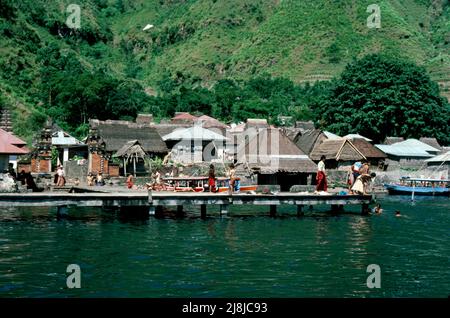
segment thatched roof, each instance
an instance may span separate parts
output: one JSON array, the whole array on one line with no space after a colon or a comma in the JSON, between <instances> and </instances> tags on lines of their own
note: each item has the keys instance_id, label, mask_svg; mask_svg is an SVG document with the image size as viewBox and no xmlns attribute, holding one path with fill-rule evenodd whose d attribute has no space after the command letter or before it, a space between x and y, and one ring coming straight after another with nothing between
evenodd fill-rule
<instances>
[{"instance_id":1,"label":"thatched roof","mask_svg":"<svg viewBox=\"0 0 450 318\"><path fill-rule=\"evenodd\" d=\"M430 146L440 150L442 149L441 145L440 145L436 139L437 138L423 137L418 140Z\"/></svg>"},{"instance_id":2,"label":"thatched roof","mask_svg":"<svg viewBox=\"0 0 450 318\"><path fill-rule=\"evenodd\" d=\"M395 143L404 141L404 138L402 137L388 137L390 136L386 137L383 143L385 145L391 145Z\"/></svg>"},{"instance_id":3,"label":"thatched roof","mask_svg":"<svg viewBox=\"0 0 450 318\"><path fill-rule=\"evenodd\" d=\"M314 130L315 129L315 125L314 125L313 121L296 121L295 124L295 128L297 128L301 130L302 132L310 130Z\"/></svg>"},{"instance_id":4,"label":"thatched roof","mask_svg":"<svg viewBox=\"0 0 450 318\"><path fill-rule=\"evenodd\" d=\"M262 174L281 172L300 172L311 173L316 172L317 168L313 161L309 159L307 155L303 152L280 130L275 128L261 129L255 136L250 136L248 141L238 151L238 162L248 164L249 168L260 171Z\"/></svg>"},{"instance_id":5,"label":"thatched roof","mask_svg":"<svg viewBox=\"0 0 450 318\"><path fill-rule=\"evenodd\" d=\"M325 156L327 160L346 161L351 161L367 159L355 146L351 140L347 139L341 140L325 140L314 148L309 157L313 160L320 160L321 156Z\"/></svg>"},{"instance_id":6,"label":"thatched roof","mask_svg":"<svg viewBox=\"0 0 450 318\"><path fill-rule=\"evenodd\" d=\"M132 157L141 158L145 158L147 155L145 151L137 140L131 140L133 141L129 141L122 146L113 156L116 157L127 158L134 158Z\"/></svg>"},{"instance_id":7,"label":"thatched roof","mask_svg":"<svg viewBox=\"0 0 450 318\"><path fill-rule=\"evenodd\" d=\"M342 138L347 139L354 140L359 139L363 139L370 142L371 140L372 142L372 140L366 137L356 133L357 134L348 134L342 137Z\"/></svg>"},{"instance_id":8,"label":"thatched roof","mask_svg":"<svg viewBox=\"0 0 450 318\"><path fill-rule=\"evenodd\" d=\"M286 136L292 141L294 141L302 135L302 130L299 128L287 127L282 128L282 129Z\"/></svg>"},{"instance_id":9,"label":"thatched roof","mask_svg":"<svg viewBox=\"0 0 450 318\"><path fill-rule=\"evenodd\" d=\"M364 139L355 139L351 141L354 146L368 159L383 159L387 157L387 155L382 151L378 148L373 145L369 142Z\"/></svg>"},{"instance_id":10,"label":"thatched roof","mask_svg":"<svg viewBox=\"0 0 450 318\"><path fill-rule=\"evenodd\" d=\"M161 138L154 126L138 124L127 121L120 121L110 120L104 121L94 120L90 120L91 129L96 128L100 137L105 143L106 147L106 151L112 152L116 152L126 144L129 140L137 140L145 151L148 153L164 153L168 152L166 145Z\"/></svg>"},{"instance_id":11,"label":"thatched roof","mask_svg":"<svg viewBox=\"0 0 450 318\"><path fill-rule=\"evenodd\" d=\"M225 129L229 127L227 125L212 117L205 115L203 115L198 118L198 121L201 121L204 128L218 128Z\"/></svg>"},{"instance_id":12,"label":"thatched roof","mask_svg":"<svg viewBox=\"0 0 450 318\"><path fill-rule=\"evenodd\" d=\"M314 147L322 142L322 141L327 139L323 132L319 129L313 129L315 130L310 130L306 131L301 135L297 137L294 141L297 146L306 154L308 155L313 151Z\"/></svg>"},{"instance_id":13,"label":"thatched roof","mask_svg":"<svg viewBox=\"0 0 450 318\"><path fill-rule=\"evenodd\" d=\"M179 112L175 114L175 115L171 120L172 123L192 123L199 118L187 112Z\"/></svg>"},{"instance_id":14,"label":"thatched roof","mask_svg":"<svg viewBox=\"0 0 450 318\"><path fill-rule=\"evenodd\" d=\"M246 122L246 128L267 128L269 127L268 123L266 119L258 119L248 118Z\"/></svg>"}]
</instances>

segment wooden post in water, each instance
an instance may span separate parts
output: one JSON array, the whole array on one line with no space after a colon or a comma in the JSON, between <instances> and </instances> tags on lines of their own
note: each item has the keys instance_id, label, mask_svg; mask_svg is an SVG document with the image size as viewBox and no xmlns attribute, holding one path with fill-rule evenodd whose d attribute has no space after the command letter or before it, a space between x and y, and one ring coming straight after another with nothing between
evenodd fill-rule
<instances>
[{"instance_id":1,"label":"wooden post in water","mask_svg":"<svg viewBox=\"0 0 450 318\"><path fill-rule=\"evenodd\" d=\"M178 205L177 208L177 214L176 212L177 217L182 217L184 214L183 209L183 205Z\"/></svg>"},{"instance_id":2,"label":"wooden post in water","mask_svg":"<svg viewBox=\"0 0 450 318\"><path fill-rule=\"evenodd\" d=\"M148 190L148 195L149 211L149 215L151 216L155 216L156 211L156 207L153 204L152 190L150 187Z\"/></svg>"},{"instance_id":3,"label":"wooden post in water","mask_svg":"<svg viewBox=\"0 0 450 318\"><path fill-rule=\"evenodd\" d=\"M220 206L220 215L228 214L228 204L223 204L221 205Z\"/></svg>"},{"instance_id":4,"label":"wooden post in water","mask_svg":"<svg viewBox=\"0 0 450 318\"><path fill-rule=\"evenodd\" d=\"M369 205L365 203L363 203L362 206L361 214L364 215L368 215L369 213Z\"/></svg>"},{"instance_id":5,"label":"wooden post in water","mask_svg":"<svg viewBox=\"0 0 450 318\"><path fill-rule=\"evenodd\" d=\"M207 205L203 204L201 206L201 218L206 218L207 212L206 206Z\"/></svg>"},{"instance_id":6,"label":"wooden post in water","mask_svg":"<svg viewBox=\"0 0 450 318\"><path fill-rule=\"evenodd\" d=\"M270 205L270 215L271 217L275 217L277 212L277 206L275 205Z\"/></svg>"},{"instance_id":7,"label":"wooden post in water","mask_svg":"<svg viewBox=\"0 0 450 318\"><path fill-rule=\"evenodd\" d=\"M298 217L303 216L304 216L304 212L302 211L303 205L297 205L297 215Z\"/></svg>"},{"instance_id":8,"label":"wooden post in water","mask_svg":"<svg viewBox=\"0 0 450 318\"><path fill-rule=\"evenodd\" d=\"M64 217L68 216L68 207L65 205L61 206L58 206L57 209L57 217Z\"/></svg>"}]
</instances>

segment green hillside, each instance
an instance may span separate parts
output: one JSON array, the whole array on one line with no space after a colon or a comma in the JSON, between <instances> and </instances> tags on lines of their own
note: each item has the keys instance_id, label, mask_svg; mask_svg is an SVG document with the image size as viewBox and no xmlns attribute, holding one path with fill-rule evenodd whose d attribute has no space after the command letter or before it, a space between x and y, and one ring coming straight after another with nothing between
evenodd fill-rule
<instances>
[{"instance_id":1,"label":"green hillside","mask_svg":"<svg viewBox=\"0 0 450 318\"><path fill-rule=\"evenodd\" d=\"M23 0L19 3L11 0L0 0L0 80L1 104L13 110L16 133L26 137L41 124L46 114L52 114L52 94L43 89L47 78L41 67L50 65L54 72L67 68L77 60L77 66L71 69L69 81L77 79L75 70L106 75L112 87L127 87L131 92L135 87L151 95L161 94L161 83L167 78L188 83L193 86L210 87L218 80L229 78L246 80L264 73L287 78L296 83L319 80L327 80L339 74L350 61L371 53L382 52L389 55L407 58L426 68L432 79L441 84L441 94L450 97L450 2L445 0L377 0L381 10L381 29L369 29L365 23L369 14L365 9L375 1L355 0L171 0L97 0L79 1L81 8L81 29L74 31L65 26L67 5L75 1ZM126 95L127 90L117 89L117 95ZM142 31L147 24L155 25L150 30ZM57 53L58 57L52 62L48 57ZM57 49L44 51L50 45ZM61 64L64 57L67 61Z\"/></svg>"}]
</instances>

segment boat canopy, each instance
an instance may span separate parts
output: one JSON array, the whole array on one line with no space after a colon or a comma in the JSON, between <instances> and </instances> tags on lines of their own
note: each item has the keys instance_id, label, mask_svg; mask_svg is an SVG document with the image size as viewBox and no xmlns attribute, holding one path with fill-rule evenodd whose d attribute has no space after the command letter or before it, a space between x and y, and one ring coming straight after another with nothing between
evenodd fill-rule
<instances>
[{"instance_id":1,"label":"boat canopy","mask_svg":"<svg viewBox=\"0 0 450 318\"><path fill-rule=\"evenodd\" d=\"M405 181L409 181L426 182L450 182L450 179L440 179L422 178L418 178L402 177L401 180Z\"/></svg>"}]
</instances>

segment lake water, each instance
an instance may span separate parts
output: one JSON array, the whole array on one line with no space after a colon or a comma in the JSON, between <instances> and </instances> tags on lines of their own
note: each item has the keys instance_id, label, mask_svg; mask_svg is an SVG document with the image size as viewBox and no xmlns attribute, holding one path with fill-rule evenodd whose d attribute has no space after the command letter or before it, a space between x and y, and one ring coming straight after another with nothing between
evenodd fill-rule
<instances>
[{"instance_id":1,"label":"lake water","mask_svg":"<svg viewBox=\"0 0 450 318\"><path fill-rule=\"evenodd\" d=\"M324 213L326 206L310 211L303 217L296 217L295 207L283 207L276 218L268 217L268 207L233 207L229 217L220 217L216 213L204 220L188 209L187 218L131 219L94 209L70 209L70 219L57 220L56 209L41 208L5 209L0 213L0 297L424 297L447 297L450 293L450 231L449 199L418 197L416 203L411 203L409 197L385 196L377 198L384 208L382 215L359 216L359 207L345 208L352 213L334 216ZM66 285L66 269L69 264L78 264L81 269L81 289L68 289ZM381 289L369 289L365 283L369 275L366 271L368 264L378 264L381 269ZM396 209L402 210L402 217L393 216Z\"/></svg>"}]
</instances>

